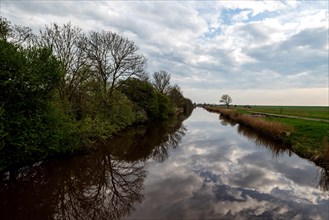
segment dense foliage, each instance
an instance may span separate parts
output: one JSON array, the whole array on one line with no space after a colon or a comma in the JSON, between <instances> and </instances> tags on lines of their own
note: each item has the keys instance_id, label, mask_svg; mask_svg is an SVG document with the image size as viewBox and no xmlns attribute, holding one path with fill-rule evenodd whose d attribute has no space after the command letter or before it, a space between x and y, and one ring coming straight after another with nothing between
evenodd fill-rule
<instances>
[{"instance_id":1,"label":"dense foliage","mask_svg":"<svg viewBox=\"0 0 329 220\"><path fill-rule=\"evenodd\" d=\"M192 102L184 97L179 87L170 85L170 74L164 71L159 72L166 77L166 89L159 92L155 82L162 83L162 78L155 73L153 81L149 79L146 73L146 58L138 53L138 47L130 40L110 31L83 33L80 29L68 24L61 26L53 24L40 31L39 35L33 35L30 28L15 26L5 19L1 17L0 22L0 134L0 171L13 166L40 160L51 156L70 153L83 148L97 141L104 141L128 126L153 120L163 120L182 112L189 112L193 107Z\"/></svg>"},{"instance_id":2,"label":"dense foliage","mask_svg":"<svg viewBox=\"0 0 329 220\"><path fill-rule=\"evenodd\" d=\"M63 124L64 116L53 107L52 103L54 90L58 85L61 75L59 68L59 63L48 48L36 48L24 49L0 39L0 86L1 128L1 145L0 158L1 168L13 162L29 161L41 158L58 153L63 153L73 149L64 147L68 145L72 146L71 139L66 138L72 134L68 124Z\"/></svg>"}]
</instances>

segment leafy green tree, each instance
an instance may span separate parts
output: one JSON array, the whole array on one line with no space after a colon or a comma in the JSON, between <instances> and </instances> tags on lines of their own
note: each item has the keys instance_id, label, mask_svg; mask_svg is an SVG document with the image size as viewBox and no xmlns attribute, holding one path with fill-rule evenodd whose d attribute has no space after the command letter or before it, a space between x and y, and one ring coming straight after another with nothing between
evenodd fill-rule
<instances>
[{"instance_id":1,"label":"leafy green tree","mask_svg":"<svg viewBox=\"0 0 329 220\"><path fill-rule=\"evenodd\" d=\"M134 122L135 119L133 111L133 104L131 100L125 95L119 91L114 91L110 100L110 105L107 111L108 114L107 119L120 130L130 125Z\"/></svg>"},{"instance_id":2,"label":"leafy green tree","mask_svg":"<svg viewBox=\"0 0 329 220\"><path fill-rule=\"evenodd\" d=\"M0 124L3 128L1 134L1 142L4 143L0 151L0 169L9 164L29 161L38 158L42 158L47 156L67 144L63 139L64 125L60 115L55 112L52 103L53 91L57 87L62 74L59 68L60 63L52 54L51 50L47 48L37 48L25 49L4 40L0 40L0 105L1 109Z\"/></svg>"},{"instance_id":3,"label":"leafy green tree","mask_svg":"<svg viewBox=\"0 0 329 220\"><path fill-rule=\"evenodd\" d=\"M126 82L120 89L134 104L136 113L140 119L141 120L153 119L157 118L159 114L159 110L158 97L156 91L148 81L146 81L134 78L132 78L126 81Z\"/></svg>"},{"instance_id":4,"label":"leafy green tree","mask_svg":"<svg viewBox=\"0 0 329 220\"><path fill-rule=\"evenodd\" d=\"M157 118L162 119L168 119L169 115L173 113L172 106L168 97L168 96L165 95L161 93L157 93L158 102L159 114Z\"/></svg>"},{"instance_id":5,"label":"leafy green tree","mask_svg":"<svg viewBox=\"0 0 329 220\"><path fill-rule=\"evenodd\" d=\"M180 108L178 107L183 107L185 103L185 99L180 88L176 83L175 85L170 88L169 93L169 97L174 106Z\"/></svg>"}]
</instances>

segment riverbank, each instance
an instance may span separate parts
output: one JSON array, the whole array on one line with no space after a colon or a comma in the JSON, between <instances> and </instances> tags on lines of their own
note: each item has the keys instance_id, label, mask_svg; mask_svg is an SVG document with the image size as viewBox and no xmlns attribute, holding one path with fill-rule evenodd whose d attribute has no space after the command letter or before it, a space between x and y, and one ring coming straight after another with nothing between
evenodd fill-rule
<instances>
[{"instance_id":1,"label":"riverbank","mask_svg":"<svg viewBox=\"0 0 329 220\"><path fill-rule=\"evenodd\" d=\"M273 121L267 121L259 117L255 117L250 115L242 114L241 114L236 111L229 109L219 108L215 107L211 107L205 106L205 109L209 111L218 113L225 117L226 117L236 122L252 129L258 132L275 140L280 141L284 143L286 143L289 141L289 137L293 130L293 128L282 123L277 122Z\"/></svg>"},{"instance_id":2,"label":"riverbank","mask_svg":"<svg viewBox=\"0 0 329 220\"><path fill-rule=\"evenodd\" d=\"M277 116L275 117L260 115L253 115L240 113L234 109L225 109L221 107L204 106L205 109L211 112L218 113L252 129L257 132L272 138L273 139L278 140L290 147L293 152L300 156L311 160L319 165L328 163L329 153L329 146L328 142L329 130L329 124L322 121L310 121L294 118L282 118Z\"/></svg>"}]
</instances>

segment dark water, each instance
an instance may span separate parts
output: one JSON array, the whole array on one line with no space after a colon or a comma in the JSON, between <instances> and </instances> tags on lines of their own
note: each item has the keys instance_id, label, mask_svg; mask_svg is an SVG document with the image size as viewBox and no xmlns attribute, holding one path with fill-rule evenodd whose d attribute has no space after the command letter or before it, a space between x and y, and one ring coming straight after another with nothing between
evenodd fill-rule
<instances>
[{"instance_id":1,"label":"dark water","mask_svg":"<svg viewBox=\"0 0 329 220\"><path fill-rule=\"evenodd\" d=\"M105 144L96 152L89 155L37 164L4 174L0 183L0 219L329 219L329 209L328 184L329 174L328 169L318 167L311 162L299 157L284 147L231 122L220 118L217 114L209 113L201 109L196 109L190 118L182 123L156 124L127 131L114 141Z\"/></svg>"}]
</instances>

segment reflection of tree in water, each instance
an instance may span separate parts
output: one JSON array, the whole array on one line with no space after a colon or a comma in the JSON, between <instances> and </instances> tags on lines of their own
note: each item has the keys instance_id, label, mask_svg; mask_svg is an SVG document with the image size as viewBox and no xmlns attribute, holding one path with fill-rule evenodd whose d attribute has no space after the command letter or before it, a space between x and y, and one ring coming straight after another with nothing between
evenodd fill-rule
<instances>
[{"instance_id":1,"label":"reflection of tree in water","mask_svg":"<svg viewBox=\"0 0 329 220\"><path fill-rule=\"evenodd\" d=\"M112 155L94 155L70 160L70 162L62 161L39 166L22 169L16 173L12 172L0 184L0 211L2 219L53 219L117 219L128 214L132 211L134 202L141 202L143 198L141 191L146 174L144 162L127 162L115 159Z\"/></svg>"},{"instance_id":2,"label":"reflection of tree in water","mask_svg":"<svg viewBox=\"0 0 329 220\"><path fill-rule=\"evenodd\" d=\"M274 157L278 157L286 153L288 153L290 157L291 156L293 152L291 149L291 147L281 142L275 141L263 135L259 134L251 129L242 125L238 125L237 129L238 133L242 135L255 142L256 146L261 147L265 147L270 150L270 151ZM320 188L325 191L329 191L329 158L327 163L317 164L316 164L319 168L319 188ZM228 118L220 116L221 124L226 125L224 126L229 125L234 126L238 123L236 123Z\"/></svg>"},{"instance_id":3,"label":"reflection of tree in water","mask_svg":"<svg viewBox=\"0 0 329 220\"><path fill-rule=\"evenodd\" d=\"M181 125L177 130L176 127L170 130L169 130L167 135L161 139L160 144L156 146L153 150L151 154L151 157L155 160L159 162L162 162L166 160L169 156L168 150L172 148L172 149L176 149L179 145L181 142L182 138L185 134L186 130L187 130L185 126L181 124Z\"/></svg>"},{"instance_id":4,"label":"reflection of tree in water","mask_svg":"<svg viewBox=\"0 0 329 220\"><path fill-rule=\"evenodd\" d=\"M166 123L153 123L146 127L141 127L137 129L132 129L128 131L123 133L118 137L113 140L106 143L107 147L111 152L113 154L124 160L128 161L132 161L139 160L145 161L150 158L152 158L157 161L161 162L167 159L169 155L169 149L174 149L178 147L181 142L182 138L185 134L186 128L180 121L174 121L169 125Z\"/></svg>"},{"instance_id":5,"label":"reflection of tree in water","mask_svg":"<svg viewBox=\"0 0 329 220\"><path fill-rule=\"evenodd\" d=\"M251 129L240 125L238 127L238 133L243 135L254 141L258 147L265 147L269 149L273 156L278 157L286 153L288 153L290 157L291 156L293 152L290 147L282 143L273 141L273 140L266 137L258 134ZM319 168L319 188L323 190L324 191L328 191L329 189L329 163L325 163L327 164L316 164Z\"/></svg>"},{"instance_id":6,"label":"reflection of tree in water","mask_svg":"<svg viewBox=\"0 0 329 220\"><path fill-rule=\"evenodd\" d=\"M127 162L115 159L112 155L102 155L97 161L93 160L92 169L85 169L80 171L83 173L87 173L87 177L82 174L82 178L71 178L72 182L65 185L73 188L65 196L61 202L63 204L58 204L58 215L60 219L78 219L76 218L91 219L99 218L106 219L117 219L130 213L133 207L132 204L135 202L141 202L143 197L140 193L146 173L144 163L136 162Z\"/></svg>"},{"instance_id":7,"label":"reflection of tree in water","mask_svg":"<svg viewBox=\"0 0 329 220\"><path fill-rule=\"evenodd\" d=\"M235 121L228 117L226 117L220 114L219 117L220 123L225 126L230 125L233 127L237 124Z\"/></svg>"},{"instance_id":8,"label":"reflection of tree in water","mask_svg":"<svg viewBox=\"0 0 329 220\"><path fill-rule=\"evenodd\" d=\"M118 219L128 215L134 208L134 203L140 203L143 199L141 192L146 174L146 160L151 157L158 161L165 161L168 157L170 148L176 148L185 134L186 128L179 121L171 124L154 124L125 132L119 137L101 147L94 154L57 161L53 161L35 166L27 167L6 174L0 182L0 207L1 219Z\"/></svg>"},{"instance_id":9,"label":"reflection of tree in water","mask_svg":"<svg viewBox=\"0 0 329 220\"><path fill-rule=\"evenodd\" d=\"M321 169L320 167L319 174L319 188L323 190L324 191L329 191L329 160L327 163L321 164L320 165Z\"/></svg>"},{"instance_id":10,"label":"reflection of tree in water","mask_svg":"<svg viewBox=\"0 0 329 220\"><path fill-rule=\"evenodd\" d=\"M238 125L237 129L239 134L246 136L249 139L255 142L256 146L260 147L264 147L268 148L274 157L278 157L286 153L288 153L290 157L292 154L292 150L291 152L290 146L286 145L285 144L281 142L275 141L263 135L261 135L255 132L251 129L242 125Z\"/></svg>"},{"instance_id":11,"label":"reflection of tree in water","mask_svg":"<svg viewBox=\"0 0 329 220\"><path fill-rule=\"evenodd\" d=\"M272 139L260 134L245 126L238 124L237 130L239 134L240 134L255 142L256 146L261 147L265 147L269 149L273 155L273 156L277 157L285 153L289 153L290 156L292 153L290 146L286 145L285 144L281 142L275 141ZM221 123L224 124L229 124L234 127L237 123L225 117L220 117Z\"/></svg>"}]
</instances>

